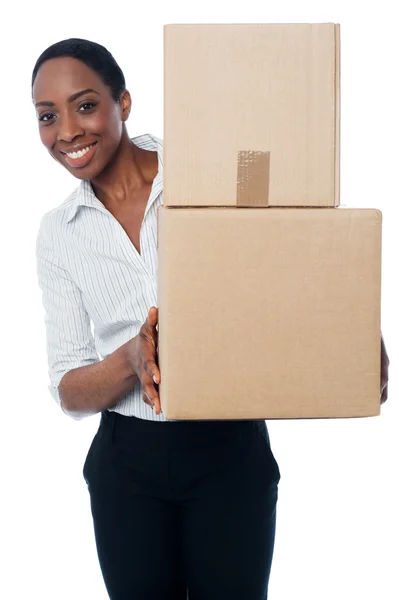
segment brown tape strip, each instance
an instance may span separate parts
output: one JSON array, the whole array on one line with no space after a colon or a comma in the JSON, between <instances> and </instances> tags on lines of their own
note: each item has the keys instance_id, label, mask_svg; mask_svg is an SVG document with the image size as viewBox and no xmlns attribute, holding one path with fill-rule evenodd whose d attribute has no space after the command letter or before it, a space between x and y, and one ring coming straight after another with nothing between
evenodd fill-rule
<instances>
[{"instance_id":1,"label":"brown tape strip","mask_svg":"<svg viewBox=\"0 0 399 600\"><path fill-rule=\"evenodd\" d=\"M269 196L270 162L270 152L254 151L238 151L238 158L237 187L237 206L247 207L256 206L268 206Z\"/></svg>"}]
</instances>

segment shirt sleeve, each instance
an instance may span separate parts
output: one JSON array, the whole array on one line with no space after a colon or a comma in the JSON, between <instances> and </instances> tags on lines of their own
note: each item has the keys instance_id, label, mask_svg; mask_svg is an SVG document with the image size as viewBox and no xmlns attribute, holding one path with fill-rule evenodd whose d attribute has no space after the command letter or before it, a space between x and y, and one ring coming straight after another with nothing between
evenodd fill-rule
<instances>
[{"instance_id":1,"label":"shirt sleeve","mask_svg":"<svg viewBox=\"0 0 399 600\"><path fill-rule=\"evenodd\" d=\"M69 370L98 362L99 358L91 331L89 316L84 306L81 290L71 278L67 270L61 265L57 251L47 226L46 227L46 214L40 225L36 243L36 258L38 282L42 293L42 301L45 312L45 318L48 366L48 372L50 380L49 390L52 396L61 408L61 401L58 389L62 378ZM65 413L79 420L85 417L88 413Z\"/></svg>"}]
</instances>

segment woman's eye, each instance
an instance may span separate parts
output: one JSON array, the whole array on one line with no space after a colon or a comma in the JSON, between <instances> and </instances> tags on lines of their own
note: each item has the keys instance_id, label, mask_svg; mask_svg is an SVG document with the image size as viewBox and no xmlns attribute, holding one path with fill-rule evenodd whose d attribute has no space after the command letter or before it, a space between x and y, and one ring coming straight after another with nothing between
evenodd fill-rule
<instances>
[{"instance_id":1,"label":"woman's eye","mask_svg":"<svg viewBox=\"0 0 399 600\"><path fill-rule=\"evenodd\" d=\"M51 113L45 113L39 116L39 121L42 122L46 122L51 121L54 117L55 116Z\"/></svg>"},{"instance_id":2,"label":"woman's eye","mask_svg":"<svg viewBox=\"0 0 399 600\"><path fill-rule=\"evenodd\" d=\"M84 103L80 105L79 110L84 112L91 109L95 107L95 103L91 102L84 102Z\"/></svg>"}]
</instances>

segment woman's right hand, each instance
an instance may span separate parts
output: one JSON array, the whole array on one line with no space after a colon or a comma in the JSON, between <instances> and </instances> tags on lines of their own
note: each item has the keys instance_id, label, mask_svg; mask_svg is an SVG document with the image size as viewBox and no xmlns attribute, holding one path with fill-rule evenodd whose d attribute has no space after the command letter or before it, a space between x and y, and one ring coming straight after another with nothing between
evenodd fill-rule
<instances>
[{"instance_id":1,"label":"woman's right hand","mask_svg":"<svg viewBox=\"0 0 399 600\"><path fill-rule=\"evenodd\" d=\"M157 363L158 333L157 329L158 319L158 308L152 307L149 311L146 321L142 326L137 336L131 340L132 345L129 344L129 360L142 385L144 402L152 408L158 416L161 411L161 407L158 386L160 382L160 372Z\"/></svg>"}]
</instances>

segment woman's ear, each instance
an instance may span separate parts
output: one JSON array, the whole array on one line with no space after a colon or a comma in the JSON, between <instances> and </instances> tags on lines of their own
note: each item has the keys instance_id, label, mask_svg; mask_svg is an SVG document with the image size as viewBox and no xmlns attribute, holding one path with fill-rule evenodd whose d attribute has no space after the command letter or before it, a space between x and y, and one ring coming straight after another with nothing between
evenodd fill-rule
<instances>
[{"instance_id":1,"label":"woman's ear","mask_svg":"<svg viewBox=\"0 0 399 600\"><path fill-rule=\"evenodd\" d=\"M126 89L121 96L120 103L122 111L121 118L122 116L122 121L126 122L128 118L130 113L131 107L131 98L130 94Z\"/></svg>"}]
</instances>

